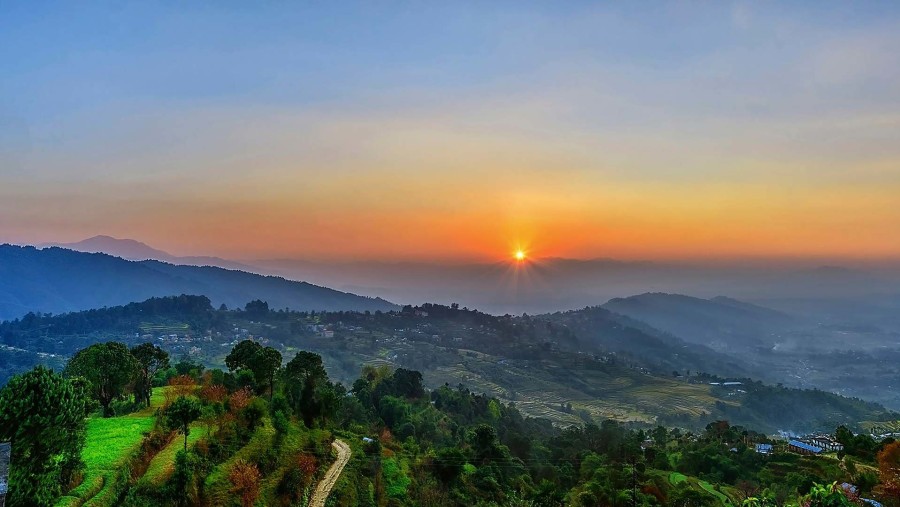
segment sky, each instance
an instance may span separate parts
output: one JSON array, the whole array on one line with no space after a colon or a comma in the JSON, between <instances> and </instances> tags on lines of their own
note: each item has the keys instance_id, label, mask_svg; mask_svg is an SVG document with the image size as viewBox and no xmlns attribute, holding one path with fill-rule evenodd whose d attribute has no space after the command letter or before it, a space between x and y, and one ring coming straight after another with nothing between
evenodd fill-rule
<instances>
[{"instance_id":1,"label":"sky","mask_svg":"<svg viewBox=\"0 0 900 507\"><path fill-rule=\"evenodd\" d=\"M900 259L900 5L888 2L251 2L0 2L0 242L26 244L75 241L98 234L137 239L177 255L215 255L238 259L283 258L358 260L497 260L523 247L531 257L646 259L834 258Z\"/></svg>"}]
</instances>

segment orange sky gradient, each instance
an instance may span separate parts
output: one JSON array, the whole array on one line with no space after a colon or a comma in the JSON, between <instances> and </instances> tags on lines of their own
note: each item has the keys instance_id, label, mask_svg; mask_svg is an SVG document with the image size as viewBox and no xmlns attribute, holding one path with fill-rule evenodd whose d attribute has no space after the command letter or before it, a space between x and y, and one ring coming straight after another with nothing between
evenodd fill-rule
<instances>
[{"instance_id":1,"label":"orange sky gradient","mask_svg":"<svg viewBox=\"0 0 900 507\"><path fill-rule=\"evenodd\" d=\"M384 21L311 12L262 12L261 23L297 15L310 29L296 30L292 23L232 36L235 12L210 8L200 34L164 7L150 14L122 12L110 36L69 37L65 60L41 53L28 37L62 37L97 21L64 15L34 19L30 31L7 29L0 39L10 71L0 85L0 95L17 99L0 104L0 243L73 242L99 234L136 239L177 255L214 255L235 259L490 261L510 258L519 245L532 257L703 260L774 258L900 259L900 51L900 17L893 11L858 19L841 13L843 6L756 6L739 2L708 7L674 4L647 12L624 5L569 7L550 12L537 5L490 13L462 6L446 12L376 13ZM315 21L345 19L346 28ZM141 32L132 41L125 25Z\"/></svg>"}]
</instances>

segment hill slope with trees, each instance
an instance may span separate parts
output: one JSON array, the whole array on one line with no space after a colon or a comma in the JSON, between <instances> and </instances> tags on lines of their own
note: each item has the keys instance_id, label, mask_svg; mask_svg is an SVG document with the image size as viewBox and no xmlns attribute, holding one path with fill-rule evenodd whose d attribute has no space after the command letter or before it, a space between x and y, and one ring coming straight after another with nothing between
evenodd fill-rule
<instances>
[{"instance_id":1,"label":"hill slope with trees","mask_svg":"<svg viewBox=\"0 0 900 507\"><path fill-rule=\"evenodd\" d=\"M77 252L60 248L41 248L0 245L0 320L18 318L29 312L44 313L58 313L121 305L154 297L182 294L204 294L216 305L238 306L261 296L275 308L290 308L294 310L338 311L343 310L369 311L395 309L395 305L381 299L364 297L306 283L221 268L175 265L157 261L130 261L104 254Z\"/></svg>"},{"instance_id":2,"label":"hill slope with trees","mask_svg":"<svg viewBox=\"0 0 900 507\"><path fill-rule=\"evenodd\" d=\"M8 505L105 506L306 506L332 463L340 459L341 476L329 476L324 489L333 486L326 504L340 506L504 506L587 507L611 505L726 507L743 506L865 507L864 498L875 498L896 507L900 481L900 442L867 440L839 427L836 434L857 444L846 456L802 456L757 432L719 419L694 432L662 427L632 428L610 420L566 427L523 415L515 405L448 384L429 390L420 371L367 365L349 387L331 379L320 355L300 349L286 362L278 350L250 340L239 341L227 354L228 371L183 360L173 363L164 352L145 342L130 348L118 342L101 342L76 352L61 374L39 366L14 378L0 392L0 439L13 441ZM152 355L157 365L149 402L139 381ZM770 455L754 452L757 443L775 444ZM105 358L112 352L123 360L113 364Z\"/></svg>"}]
</instances>

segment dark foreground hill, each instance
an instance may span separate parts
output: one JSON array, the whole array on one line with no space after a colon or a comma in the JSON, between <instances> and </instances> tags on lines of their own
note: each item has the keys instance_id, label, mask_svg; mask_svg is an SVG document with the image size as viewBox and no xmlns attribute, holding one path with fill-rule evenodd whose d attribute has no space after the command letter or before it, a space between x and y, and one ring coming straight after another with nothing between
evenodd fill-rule
<instances>
[{"instance_id":1,"label":"dark foreground hill","mask_svg":"<svg viewBox=\"0 0 900 507\"><path fill-rule=\"evenodd\" d=\"M58 248L41 249L0 244L0 320L15 318L30 312L56 313L119 305L155 297L187 293L207 295L215 305L242 306L249 301L259 298L266 300L272 308L288 308L301 311L362 311L389 310L397 307L385 300L360 296L306 283L219 268L175 265L154 261L134 262L104 254L79 252Z\"/></svg>"}]
</instances>

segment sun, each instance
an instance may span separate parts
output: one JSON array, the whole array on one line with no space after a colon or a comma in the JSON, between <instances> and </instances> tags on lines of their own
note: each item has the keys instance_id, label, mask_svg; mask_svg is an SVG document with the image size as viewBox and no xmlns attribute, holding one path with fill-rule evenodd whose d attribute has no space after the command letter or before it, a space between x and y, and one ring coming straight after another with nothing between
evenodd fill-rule
<instances>
[{"instance_id":1,"label":"sun","mask_svg":"<svg viewBox=\"0 0 900 507\"><path fill-rule=\"evenodd\" d=\"M517 250L514 254L515 259L518 261L524 261L526 257L525 251L521 250Z\"/></svg>"}]
</instances>

